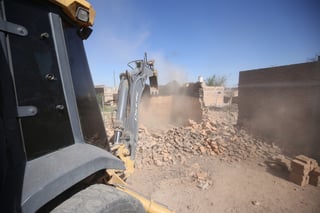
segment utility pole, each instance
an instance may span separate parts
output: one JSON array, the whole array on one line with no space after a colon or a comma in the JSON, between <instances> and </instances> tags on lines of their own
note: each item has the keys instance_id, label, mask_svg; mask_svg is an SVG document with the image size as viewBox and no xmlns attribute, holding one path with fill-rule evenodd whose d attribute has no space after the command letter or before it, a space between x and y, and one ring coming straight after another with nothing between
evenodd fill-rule
<instances>
[{"instance_id":1,"label":"utility pole","mask_svg":"<svg viewBox=\"0 0 320 213\"><path fill-rule=\"evenodd\" d=\"M114 84L114 88L116 88L116 82L115 75L115 71L113 71Z\"/></svg>"}]
</instances>

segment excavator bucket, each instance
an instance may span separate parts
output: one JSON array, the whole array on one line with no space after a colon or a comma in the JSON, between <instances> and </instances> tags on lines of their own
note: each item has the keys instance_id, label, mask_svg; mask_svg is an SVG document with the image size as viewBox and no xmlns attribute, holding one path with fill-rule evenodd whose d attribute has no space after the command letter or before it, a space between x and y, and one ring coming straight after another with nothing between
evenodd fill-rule
<instances>
[{"instance_id":1,"label":"excavator bucket","mask_svg":"<svg viewBox=\"0 0 320 213\"><path fill-rule=\"evenodd\" d=\"M153 75L149 77L150 89L150 94L151 96L155 96L159 95L158 80L158 75L157 70L154 69L154 65L155 61L154 60L150 60L149 62L148 60L148 64L150 68L153 72Z\"/></svg>"}]
</instances>

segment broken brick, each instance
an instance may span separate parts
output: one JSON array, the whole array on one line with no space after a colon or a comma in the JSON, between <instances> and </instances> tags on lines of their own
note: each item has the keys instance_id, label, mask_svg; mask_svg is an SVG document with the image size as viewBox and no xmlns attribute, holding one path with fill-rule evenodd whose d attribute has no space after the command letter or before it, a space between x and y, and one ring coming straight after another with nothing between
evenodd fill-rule
<instances>
[{"instance_id":1,"label":"broken brick","mask_svg":"<svg viewBox=\"0 0 320 213\"><path fill-rule=\"evenodd\" d=\"M310 177L309 183L312 185L316 186L320 186L320 167L317 167L317 168L311 171L309 175Z\"/></svg>"},{"instance_id":2,"label":"broken brick","mask_svg":"<svg viewBox=\"0 0 320 213\"><path fill-rule=\"evenodd\" d=\"M203 146L200 146L200 149L199 147L201 154L205 154L207 149Z\"/></svg>"},{"instance_id":3,"label":"broken brick","mask_svg":"<svg viewBox=\"0 0 320 213\"><path fill-rule=\"evenodd\" d=\"M292 173L302 175L307 175L310 171L310 164L302 162L302 161L295 159L294 158L291 162L291 165Z\"/></svg>"},{"instance_id":4,"label":"broken brick","mask_svg":"<svg viewBox=\"0 0 320 213\"><path fill-rule=\"evenodd\" d=\"M310 176L309 183L309 184L317 187L320 186L320 176Z\"/></svg>"}]
</instances>

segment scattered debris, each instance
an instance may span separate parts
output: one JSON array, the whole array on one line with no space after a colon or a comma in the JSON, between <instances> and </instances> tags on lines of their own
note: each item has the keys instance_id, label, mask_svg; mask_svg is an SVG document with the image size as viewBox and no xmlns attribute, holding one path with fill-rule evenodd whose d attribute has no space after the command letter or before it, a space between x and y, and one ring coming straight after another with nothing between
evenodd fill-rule
<instances>
[{"instance_id":1,"label":"scattered debris","mask_svg":"<svg viewBox=\"0 0 320 213\"><path fill-rule=\"evenodd\" d=\"M192 164L187 170L187 176L191 178L191 182L194 182L197 186L199 188L202 190L207 190L212 184L213 186L213 181L212 181L210 176L208 173L208 172L203 171L198 163L194 163L196 164Z\"/></svg>"},{"instance_id":2,"label":"scattered debris","mask_svg":"<svg viewBox=\"0 0 320 213\"><path fill-rule=\"evenodd\" d=\"M256 206L259 206L260 204L260 202L258 201L251 201L252 204Z\"/></svg>"},{"instance_id":3,"label":"scattered debris","mask_svg":"<svg viewBox=\"0 0 320 213\"><path fill-rule=\"evenodd\" d=\"M198 182L197 187L198 187L202 190L207 190L208 189L211 184L212 186L212 181L210 180L198 180Z\"/></svg>"}]
</instances>

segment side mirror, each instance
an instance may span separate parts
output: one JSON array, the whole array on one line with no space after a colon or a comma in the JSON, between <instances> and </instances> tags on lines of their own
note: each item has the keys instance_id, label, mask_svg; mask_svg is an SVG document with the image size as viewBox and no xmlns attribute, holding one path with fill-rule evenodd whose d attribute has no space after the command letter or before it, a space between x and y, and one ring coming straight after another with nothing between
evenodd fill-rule
<instances>
[{"instance_id":1,"label":"side mirror","mask_svg":"<svg viewBox=\"0 0 320 213\"><path fill-rule=\"evenodd\" d=\"M83 27L79 29L78 32L79 37L83 40L84 40L88 39L91 34L93 30L91 28L87 27Z\"/></svg>"}]
</instances>

